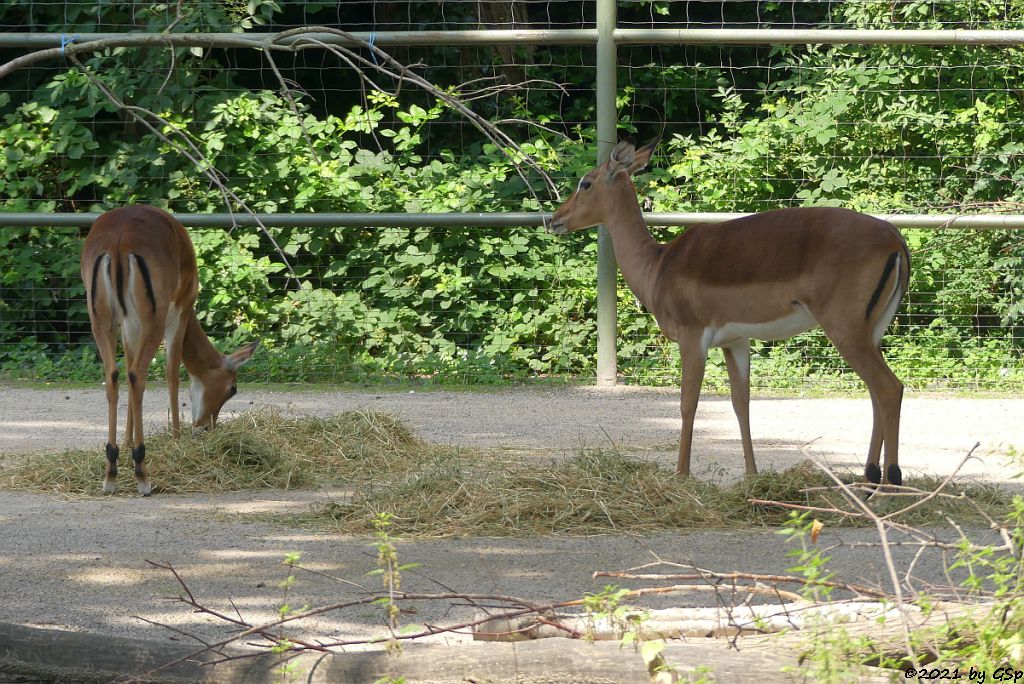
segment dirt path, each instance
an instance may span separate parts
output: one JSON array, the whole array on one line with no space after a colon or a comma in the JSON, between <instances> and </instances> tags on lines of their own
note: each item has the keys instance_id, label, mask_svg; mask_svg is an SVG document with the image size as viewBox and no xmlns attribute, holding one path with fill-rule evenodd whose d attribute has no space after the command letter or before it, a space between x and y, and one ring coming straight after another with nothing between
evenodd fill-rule
<instances>
[{"instance_id":1,"label":"dirt path","mask_svg":"<svg viewBox=\"0 0 1024 684\"><path fill-rule=\"evenodd\" d=\"M329 492L250 492L231 495L72 497L0 491L0 621L166 639L184 637L139 620L137 616L208 637L223 634L223 626L160 598L178 591L171 575L146 565L145 560L174 563L199 597L229 613L233 604L250 618L268 617L285 598L278 584L288 575L280 560L296 550L311 567L374 589L377 579L365 576L376 564L368 539L314 534L261 522L253 513L299 506L331 496ZM679 424L676 391L661 389L536 389L487 392L266 392L245 388L229 406L236 412L264 404L299 413L327 414L353 408L379 408L397 413L430 441L558 453L586 445L614 444L671 463ZM541 599L576 597L603 585L590 576L594 570L627 568L659 557L722 571L783 572L790 564L786 547L772 531L735 532L685 531L642 537L608 535L588 538L462 539L400 543L401 561L421 563L402 588L436 591L435 579L459 591L495 592ZM905 403L902 459L905 472L946 473L976 441L982 441L981 458L968 464L964 474L1006 481L1015 471L995 456L1008 445L1024 446L1024 401L942 399L910 396ZM829 462L859 468L871 426L867 399L815 400L757 400L752 408L755 445L761 467L780 469L803 458L801 446ZM45 390L0 387L0 454L17 454L73 447L94 447L99 460L106 414L102 390ZM695 441L695 470L699 477L732 477L742 470L738 434L729 401L707 397L701 404ZM868 530L826 531L823 540L832 547L833 565L848 581L885 581L878 551L850 545L874 537ZM370 607L324 618L302 629L305 635L332 636L380 633L381 610ZM321 605L361 594L357 587L302 574L287 600L291 605ZM447 621L467 616L469 610L424 605L408 622ZM162 423L167 409L162 391L147 392L147 421ZM940 581L942 564L934 557L918 561L918 573ZM705 595L671 599L705 605L710 599ZM901 562L909 562L911 550L899 550Z\"/></svg>"}]
</instances>

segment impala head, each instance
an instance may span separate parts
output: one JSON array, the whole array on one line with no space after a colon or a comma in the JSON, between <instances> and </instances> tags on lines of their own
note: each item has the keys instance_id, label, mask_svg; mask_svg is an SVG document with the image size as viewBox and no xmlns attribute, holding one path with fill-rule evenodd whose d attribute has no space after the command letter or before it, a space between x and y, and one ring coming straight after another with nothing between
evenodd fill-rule
<instances>
[{"instance_id":1,"label":"impala head","mask_svg":"<svg viewBox=\"0 0 1024 684\"><path fill-rule=\"evenodd\" d=\"M230 354L221 356L221 362L218 366L190 376L190 392L193 427L194 431L205 431L214 427L220 412L225 403L237 393L237 372L240 367L249 361L259 342L254 342L244 346Z\"/></svg>"},{"instance_id":2,"label":"impala head","mask_svg":"<svg viewBox=\"0 0 1024 684\"><path fill-rule=\"evenodd\" d=\"M605 222L605 217L616 197L611 191L616 184L629 184L631 192L635 192L629 179L632 175L646 167L657 144L657 140L638 149L629 141L621 141L613 148L608 161L588 173L581 179L575 192L555 211L548 226L549 232L560 235L592 227Z\"/></svg>"}]
</instances>

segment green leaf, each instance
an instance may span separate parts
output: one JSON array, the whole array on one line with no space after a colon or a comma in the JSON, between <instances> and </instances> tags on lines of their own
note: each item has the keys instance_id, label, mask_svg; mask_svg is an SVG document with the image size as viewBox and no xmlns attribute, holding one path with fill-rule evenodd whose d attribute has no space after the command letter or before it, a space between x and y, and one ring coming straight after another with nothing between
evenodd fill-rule
<instances>
[{"instance_id":1,"label":"green leaf","mask_svg":"<svg viewBox=\"0 0 1024 684\"><path fill-rule=\"evenodd\" d=\"M645 664L649 664L653 661L658 658L666 646L665 640L645 641L640 648L640 653Z\"/></svg>"}]
</instances>

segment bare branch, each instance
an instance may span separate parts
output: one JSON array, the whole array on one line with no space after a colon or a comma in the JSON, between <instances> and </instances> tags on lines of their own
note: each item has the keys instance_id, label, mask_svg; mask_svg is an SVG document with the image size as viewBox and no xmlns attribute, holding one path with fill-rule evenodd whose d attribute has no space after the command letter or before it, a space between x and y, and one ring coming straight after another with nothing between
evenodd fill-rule
<instances>
[{"instance_id":1,"label":"bare branch","mask_svg":"<svg viewBox=\"0 0 1024 684\"><path fill-rule=\"evenodd\" d=\"M287 256L267 227L250 207L232 190L226 185L226 179L203 154L187 135L170 122L153 112L141 107L126 104L115 94L75 56L68 57L76 66L104 95L110 102L147 128L151 132L186 158L216 186L225 198L225 203L230 210L232 203L248 212L275 249L287 269L290 279L298 279ZM155 120L168 129L174 131L190 149L186 149L171 139L151 123L150 119Z\"/></svg>"},{"instance_id":2,"label":"bare branch","mask_svg":"<svg viewBox=\"0 0 1024 684\"><path fill-rule=\"evenodd\" d=\"M278 80L282 94L288 102L291 109L305 138L311 154L318 164L322 162L317 152L311 136L306 128L304 118L301 114L287 82L277 65L270 50L263 50L263 54L266 60L270 65L273 72Z\"/></svg>"},{"instance_id":3,"label":"bare branch","mask_svg":"<svg viewBox=\"0 0 1024 684\"><path fill-rule=\"evenodd\" d=\"M940 495L940 492L947 486L963 467L969 459L971 459L975 450L980 446L980 442L976 442L956 467L939 485L936 489L912 504L886 515L881 518L883 520L889 520L901 514L905 513L918 507Z\"/></svg>"},{"instance_id":4,"label":"bare branch","mask_svg":"<svg viewBox=\"0 0 1024 684\"><path fill-rule=\"evenodd\" d=\"M805 586L816 586L843 589L857 594L879 598L888 598L892 595L886 592L862 585L826 580L813 580L794 576L737 572L723 573L701 570L697 573L674 573L658 574L636 573L627 571L617 572L595 572L592 576L625 579L665 581L671 580L676 581L681 580L685 581L703 579L721 581L746 580L773 584L780 583L799 584ZM754 589L745 585L743 589Z\"/></svg>"},{"instance_id":5,"label":"bare branch","mask_svg":"<svg viewBox=\"0 0 1024 684\"><path fill-rule=\"evenodd\" d=\"M821 469L834 481L853 504L860 508L861 512L874 523L880 539L884 560L892 582L896 605L900 615L906 654L913 666L917 668L919 663L911 642L909 622L903 601L902 587L888 541L886 521L873 512L829 467L815 459L808 454L814 464Z\"/></svg>"},{"instance_id":6,"label":"bare branch","mask_svg":"<svg viewBox=\"0 0 1024 684\"><path fill-rule=\"evenodd\" d=\"M0 66L0 79L18 70L43 61L51 61L65 58L69 60L79 55L100 52L115 48L186 48L191 47L214 48L234 48L290 50L288 46L274 44L274 34L268 34L268 38L257 40L241 36L237 38L223 35L214 36L197 33L165 33L161 34L134 34L121 37L100 39L79 43L71 43L61 47L49 48L31 52L11 60Z\"/></svg>"},{"instance_id":7,"label":"bare branch","mask_svg":"<svg viewBox=\"0 0 1024 684\"><path fill-rule=\"evenodd\" d=\"M167 49L192 47L257 49L269 56L271 51L296 52L317 46L337 56L375 90L385 92L367 73L372 71L393 79L399 87L406 81L425 91L467 120L508 158L534 200L540 202L523 168L523 164L534 170L554 197L558 197L557 187L545 170L538 164L510 137L497 126L475 112L465 104L478 96L461 90L446 91L420 76L379 47L348 32L331 27L305 26L254 38L252 34L238 35L183 33L141 34L89 41L35 51L14 59L0 66L0 79L21 68L40 62L63 58L79 65L78 55L100 52L114 48L161 47ZM271 66L282 85L287 98L291 101L287 86L271 58ZM356 52L349 45L371 52L374 57L368 58ZM324 42L323 37L328 35L338 39L337 44ZM491 92L490 87L481 92Z\"/></svg>"}]
</instances>

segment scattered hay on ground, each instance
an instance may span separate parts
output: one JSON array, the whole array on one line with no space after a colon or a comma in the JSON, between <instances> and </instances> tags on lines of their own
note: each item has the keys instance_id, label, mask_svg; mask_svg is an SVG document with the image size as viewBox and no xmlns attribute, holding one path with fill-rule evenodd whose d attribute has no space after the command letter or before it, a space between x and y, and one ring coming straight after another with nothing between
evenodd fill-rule
<instances>
[{"instance_id":1,"label":"scattered hay on ground","mask_svg":"<svg viewBox=\"0 0 1024 684\"><path fill-rule=\"evenodd\" d=\"M722 486L698 479L679 479L659 464L606 449L584 449L567 458L538 462L504 453L429 444L418 439L390 413L353 411L326 418L291 418L274 411L256 411L222 423L215 431L174 439L166 432L147 436L147 464L157 493L203 493L266 489L341 487L349 494L300 515L274 516L275 521L345 534L371 533L375 514L390 513L395 534L423 537L464 536L567 535L777 525L789 515L787 508L751 502L763 500L827 508L851 508L826 474L808 462ZM0 472L0 482L9 488L98 495L104 457L98 450L30 457L16 467ZM945 515L957 520L981 520L975 504L997 519L1009 509L1009 495L993 486L955 484L946 490L960 499L938 498L915 509L899 521L919 525L945 522ZM129 450L122 449L121 492L134 493ZM875 496L871 506L886 514L914 499ZM940 483L939 478L920 478L907 483L930 492ZM829 524L853 524L848 520L818 515ZM857 479L852 473L843 473L844 481Z\"/></svg>"},{"instance_id":2,"label":"scattered hay on ground","mask_svg":"<svg viewBox=\"0 0 1024 684\"><path fill-rule=\"evenodd\" d=\"M694 479L680 479L659 465L605 450L583 450L571 458L538 465L512 459L486 461L449 451L412 472L376 481L345 499L314 506L308 514L287 517L291 523L341 533L372 533L374 516L389 513L394 533L418 537L468 536L577 535L622 532L651 532L673 529L727 528L778 525L788 517L791 509L752 502L762 500L826 508L851 508L826 473L804 463L782 472L769 472L725 486ZM946 491L961 495L961 499L938 498L898 518L901 523L921 525L946 523L948 517L961 521L982 519L974 504L995 518L1009 510L1009 495L992 486L950 487ZM870 505L887 513L896 509L893 497L876 496ZM870 524L833 515L817 514L830 525ZM937 486L938 480L921 483L911 480L909 486ZM899 498L900 505L916 500Z\"/></svg>"},{"instance_id":3,"label":"scattered hay on ground","mask_svg":"<svg viewBox=\"0 0 1024 684\"><path fill-rule=\"evenodd\" d=\"M251 412L220 424L215 431L192 434L186 426L180 439L173 439L168 431L146 435L147 465L156 493L202 493L266 489L295 489L368 480L375 471L403 472L410 467L409 461L446 448L420 442L393 415L372 411L350 411L326 418L291 418L273 410ZM48 491L73 494L98 494L105 461L101 450L68 450L60 454L32 456L0 473L0 482L9 488ZM122 446L119 479L123 492L134 492L130 449Z\"/></svg>"}]
</instances>

